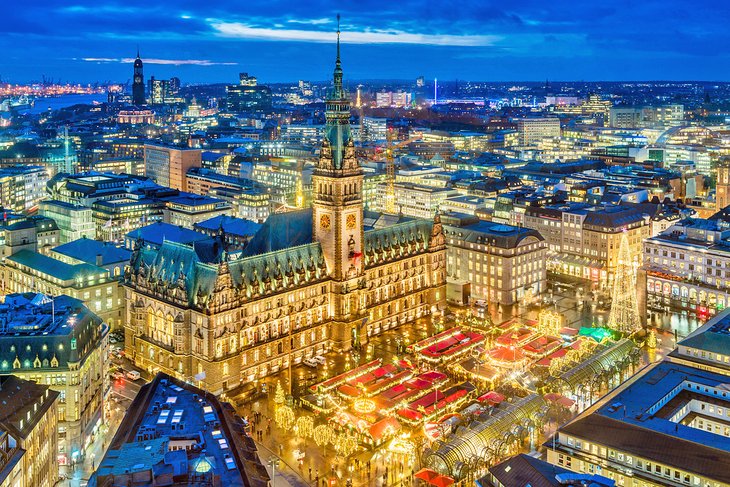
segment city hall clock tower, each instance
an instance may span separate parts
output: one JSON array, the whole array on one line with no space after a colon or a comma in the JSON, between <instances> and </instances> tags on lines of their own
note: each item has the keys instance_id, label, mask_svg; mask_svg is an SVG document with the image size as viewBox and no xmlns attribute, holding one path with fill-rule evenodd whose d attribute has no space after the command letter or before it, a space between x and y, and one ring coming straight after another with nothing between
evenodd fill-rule
<instances>
[{"instance_id":1,"label":"city hall clock tower","mask_svg":"<svg viewBox=\"0 0 730 487\"><path fill-rule=\"evenodd\" d=\"M364 285L363 240L363 203L362 199L363 171L357 160L349 121L350 115L350 105L342 83L343 73L340 57L340 32L338 15L337 54L333 78L333 86L326 99L326 125L319 160L312 177L313 188L312 221L314 239L321 244L329 275L332 279L334 297L332 304L333 328L330 335L335 349L348 350L361 342L362 338L359 333L365 313L362 289Z\"/></svg>"}]
</instances>

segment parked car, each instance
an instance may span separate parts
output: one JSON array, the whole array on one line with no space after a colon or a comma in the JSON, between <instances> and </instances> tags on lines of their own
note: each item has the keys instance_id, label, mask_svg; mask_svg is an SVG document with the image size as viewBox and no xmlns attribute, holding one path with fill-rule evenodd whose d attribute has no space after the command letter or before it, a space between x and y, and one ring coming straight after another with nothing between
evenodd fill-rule
<instances>
[{"instance_id":1,"label":"parked car","mask_svg":"<svg viewBox=\"0 0 730 487\"><path fill-rule=\"evenodd\" d=\"M323 365L326 364L326 359L324 356L320 355L315 355L317 356L312 357L312 361L313 360L318 363Z\"/></svg>"},{"instance_id":2,"label":"parked car","mask_svg":"<svg viewBox=\"0 0 730 487\"><path fill-rule=\"evenodd\" d=\"M313 368L317 368L319 364L318 363L318 362L311 358L307 358L302 361L303 364Z\"/></svg>"},{"instance_id":3,"label":"parked car","mask_svg":"<svg viewBox=\"0 0 730 487\"><path fill-rule=\"evenodd\" d=\"M114 379L121 379L125 376L123 372L119 371L115 371L111 374Z\"/></svg>"},{"instance_id":4,"label":"parked car","mask_svg":"<svg viewBox=\"0 0 730 487\"><path fill-rule=\"evenodd\" d=\"M135 381L141 378L141 374L137 371L131 370L133 371L128 371L127 370L126 375L129 380Z\"/></svg>"}]
</instances>

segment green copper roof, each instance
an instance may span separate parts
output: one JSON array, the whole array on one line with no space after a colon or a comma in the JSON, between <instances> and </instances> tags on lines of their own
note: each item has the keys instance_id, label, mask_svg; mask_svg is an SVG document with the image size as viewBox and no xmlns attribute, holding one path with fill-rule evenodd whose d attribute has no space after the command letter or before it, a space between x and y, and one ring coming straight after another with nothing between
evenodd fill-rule
<instances>
[{"instance_id":1,"label":"green copper roof","mask_svg":"<svg viewBox=\"0 0 730 487\"><path fill-rule=\"evenodd\" d=\"M428 248L434 221L426 220L410 220L383 228L364 232L364 250L366 267L373 266L379 261L406 255L424 252Z\"/></svg>"},{"instance_id":2,"label":"green copper roof","mask_svg":"<svg viewBox=\"0 0 730 487\"><path fill-rule=\"evenodd\" d=\"M80 264L72 265L36 252L24 249L12 255L7 257L7 260L32 269L40 273L45 274L62 281L77 280L92 277L96 279L109 277L106 269L89 264Z\"/></svg>"}]
</instances>

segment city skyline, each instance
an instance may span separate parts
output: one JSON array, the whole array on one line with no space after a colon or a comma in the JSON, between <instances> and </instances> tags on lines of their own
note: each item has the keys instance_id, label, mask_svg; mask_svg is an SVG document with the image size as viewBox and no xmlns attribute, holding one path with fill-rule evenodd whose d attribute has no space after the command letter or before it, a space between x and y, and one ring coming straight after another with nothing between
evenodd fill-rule
<instances>
[{"instance_id":1,"label":"city skyline","mask_svg":"<svg viewBox=\"0 0 730 487\"><path fill-rule=\"evenodd\" d=\"M211 7L184 0L165 6L139 0L78 0L73 4L50 0L42 7L16 7L3 18L0 112L0 487L220 486L235 487L544 487L730 486L730 128L730 81L671 81L723 77L726 11L705 0L685 8L679 1L572 5L563 0L544 5L525 0L510 10L488 1L341 5L321 0L304 5L216 3ZM31 80L41 68L41 82L8 83L12 74Z\"/></svg>"},{"instance_id":2,"label":"city skyline","mask_svg":"<svg viewBox=\"0 0 730 487\"><path fill-rule=\"evenodd\" d=\"M694 3L690 9L679 2L647 2L629 8L627 1L604 6L583 5L577 10L568 2L555 2L549 7L529 0L506 9L493 2L460 2L457 9L439 4L406 2L385 8L380 2L360 2L356 7L321 1L314 5L293 5L281 2L239 5L220 1L214 7L183 1L171 6L138 1L93 3L83 0L71 5L55 1L41 7L13 6L8 10L0 45L6 54L0 70L3 81L20 83L45 78L72 82L125 81L131 78L129 67L139 46L148 74L164 78L175 75L190 83L228 82L241 70L256 74L261 81L273 83L304 79L321 80L331 57L336 13L342 13L343 47L350 79L408 79L417 77L498 81L582 80L591 81L635 80L726 80L729 76L727 57L719 47L727 43L726 12L711 1Z\"/></svg>"}]
</instances>

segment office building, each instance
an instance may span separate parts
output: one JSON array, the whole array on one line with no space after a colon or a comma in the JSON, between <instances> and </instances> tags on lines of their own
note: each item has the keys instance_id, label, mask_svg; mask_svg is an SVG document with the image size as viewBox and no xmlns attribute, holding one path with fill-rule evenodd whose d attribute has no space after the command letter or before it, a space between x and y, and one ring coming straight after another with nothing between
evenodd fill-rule
<instances>
[{"instance_id":1,"label":"office building","mask_svg":"<svg viewBox=\"0 0 730 487\"><path fill-rule=\"evenodd\" d=\"M386 141L387 135L387 118L369 117L363 117L361 130L363 130L365 140L376 143L381 143Z\"/></svg>"},{"instance_id":2,"label":"office building","mask_svg":"<svg viewBox=\"0 0 730 487\"><path fill-rule=\"evenodd\" d=\"M363 171L357 160L349 124L349 103L343 86L341 62L338 56L334 73L334 83L327 100L326 135L313 176L313 208L270 215L239 256L229 257L223 239L189 245L166 239L157 249L137 243L125 279L127 310L125 340L126 356L138 366L152 372L160 371L184 380L206 372L198 384L214 393L240 388L311 356L331 350L347 351L368 341L369 337L442 309L445 304L445 246L440 220L398 220L385 228L371 229L364 226L362 193Z\"/></svg>"},{"instance_id":3,"label":"office building","mask_svg":"<svg viewBox=\"0 0 730 487\"><path fill-rule=\"evenodd\" d=\"M554 438L545 442L548 462L576 473L597 474L615 481L617 485L631 485L651 487L668 486L717 486L730 484L730 472L724 467L730 463L730 428L727 418L730 413L730 393L727 389L730 355L729 311L725 311L681 341L665 360L653 363L612 391L573 420L559 428Z\"/></svg>"},{"instance_id":4,"label":"office building","mask_svg":"<svg viewBox=\"0 0 730 487\"><path fill-rule=\"evenodd\" d=\"M3 258L23 249L44 254L48 253L52 247L58 245L61 233L54 220L41 216L9 216L13 218L4 219L0 227L0 244L1 254Z\"/></svg>"},{"instance_id":5,"label":"office building","mask_svg":"<svg viewBox=\"0 0 730 487\"><path fill-rule=\"evenodd\" d=\"M46 200L39 203L39 214L53 220L56 224L60 232L58 243L62 244L79 239L83 237L94 239L96 236L96 228L92 218L92 209L88 207L67 203L55 200Z\"/></svg>"},{"instance_id":6,"label":"office building","mask_svg":"<svg viewBox=\"0 0 730 487\"><path fill-rule=\"evenodd\" d=\"M671 105L632 107L621 106L611 108L609 118L611 127L616 128L667 128L684 124L684 105L672 104Z\"/></svg>"},{"instance_id":7,"label":"office building","mask_svg":"<svg viewBox=\"0 0 730 487\"><path fill-rule=\"evenodd\" d=\"M186 193L178 196L167 199L165 211L163 209L163 221L168 223L186 228L192 228L196 223L207 220L216 216L230 213L231 209L231 205L226 201L208 196L204 196Z\"/></svg>"},{"instance_id":8,"label":"office building","mask_svg":"<svg viewBox=\"0 0 730 487\"><path fill-rule=\"evenodd\" d=\"M524 146L534 145L546 138L553 138L560 137L561 131L560 120L557 118L526 118L518 120L519 145Z\"/></svg>"},{"instance_id":9,"label":"office building","mask_svg":"<svg viewBox=\"0 0 730 487\"><path fill-rule=\"evenodd\" d=\"M261 187L254 180L228 175L206 168L194 167L187 171L186 178L186 187L188 192L204 196L209 194L213 188L224 188L236 190L247 190ZM224 170L224 168L219 169Z\"/></svg>"},{"instance_id":10,"label":"office building","mask_svg":"<svg viewBox=\"0 0 730 487\"><path fill-rule=\"evenodd\" d=\"M170 99L172 94L169 82L169 80L161 79L156 79L153 75L149 80L149 84L150 104L154 105L159 104L163 104Z\"/></svg>"},{"instance_id":11,"label":"office building","mask_svg":"<svg viewBox=\"0 0 730 487\"><path fill-rule=\"evenodd\" d=\"M471 303L479 300L508 306L516 304L526 305L536 301L545 290L546 278L547 243L536 230L483 221L478 223L460 227L444 225L447 250L447 280L454 282L469 283Z\"/></svg>"},{"instance_id":12,"label":"office building","mask_svg":"<svg viewBox=\"0 0 730 487\"><path fill-rule=\"evenodd\" d=\"M111 327L118 327L121 323L124 306L117 277L111 275L107 269L90 263L69 264L47 255L23 248L6 257L0 268L0 275L2 279L2 290L3 294L37 292L52 296L67 295L82 300L93 312L97 314Z\"/></svg>"},{"instance_id":13,"label":"office building","mask_svg":"<svg viewBox=\"0 0 730 487\"><path fill-rule=\"evenodd\" d=\"M181 191L186 191L186 175L188 170L194 167L201 167L201 150L162 145L146 144L144 151L144 157L145 175L161 186L167 187Z\"/></svg>"},{"instance_id":14,"label":"office building","mask_svg":"<svg viewBox=\"0 0 730 487\"><path fill-rule=\"evenodd\" d=\"M230 404L221 401L203 390L164 374L157 374L153 381L143 386L128 409L122 422L97 470L90 480L89 487L125 486L148 487L168 485L250 487L265 487L269 485L269 477L259 458L255 444L246 430L247 425Z\"/></svg>"},{"instance_id":15,"label":"office building","mask_svg":"<svg viewBox=\"0 0 730 487\"><path fill-rule=\"evenodd\" d=\"M210 196L226 201L231 205L231 214L235 217L252 221L259 223L263 223L269 215L271 211L270 195L268 190L262 188L246 189L231 189L223 187L215 187L210 190Z\"/></svg>"},{"instance_id":16,"label":"office building","mask_svg":"<svg viewBox=\"0 0 730 487\"><path fill-rule=\"evenodd\" d=\"M49 178L47 170L42 166L13 165L0 168L0 206L5 209L20 212L36 209L40 201L46 197L45 188Z\"/></svg>"},{"instance_id":17,"label":"office building","mask_svg":"<svg viewBox=\"0 0 730 487\"><path fill-rule=\"evenodd\" d=\"M730 305L730 245L727 240L730 236L730 230L719 221L691 218L680 221L658 235L646 239L644 243L643 264L646 280L646 286L640 286L640 292L645 292L647 306L651 309L662 309L666 306L698 312L702 314L713 314Z\"/></svg>"},{"instance_id":18,"label":"office building","mask_svg":"<svg viewBox=\"0 0 730 487\"><path fill-rule=\"evenodd\" d=\"M637 264L641 254L643 240L650 236L651 226L649 213L639 206L624 205L611 205L595 206L579 203L566 203L564 204L526 207L524 215L524 226L538 231L546 240L550 251L548 261L548 270L584 279L602 287L608 286L618 263L618 255L622 234L627 234L631 255L636 256Z\"/></svg>"},{"instance_id":19,"label":"office building","mask_svg":"<svg viewBox=\"0 0 730 487\"><path fill-rule=\"evenodd\" d=\"M0 318L4 324L0 336L0 373L13 374L18 377L50 388L58 394L57 409L53 416L54 426L57 419L58 450L50 452L54 465L76 463L105 420L104 402L109 391L108 366L108 346L107 342L108 326L79 300L65 295L48 296L43 293L8 294L0 306ZM56 427L53 432L48 438L56 438ZM53 477L50 486L55 483L57 477Z\"/></svg>"},{"instance_id":20,"label":"office building","mask_svg":"<svg viewBox=\"0 0 730 487\"><path fill-rule=\"evenodd\" d=\"M420 184L404 183L399 182L394 184L396 211L406 216L418 218L432 219L440 207L447 199L458 195L457 191L451 188L424 185ZM386 206L387 188L387 183L378 186L377 193L378 211L385 211Z\"/></svg>"},{"instance_id":21,"label":"office building","mask_svg":"<svg viewBox=\"0 0 730 487\"><path fill-rule=\"evenodd\" d=\"M642 114L642 110L632 107L613 107L610 109L609 120L609 126L615 128L636 128L641 127L643 121Z\"/></svg>"},{"instance_id":22,"label":"office building","mask_svg":"<svg viewBox=\"0 0 730 487\"><path fill-rule=\"evenodd\" d=\"M386 91L376 93L376 106L380 108L394 107L399 108L410 106L412 102L412 94L407 92L400 91L396 92L384 92Z\"/></svg>"},{"instance_id":23,"label":"office building","mask_svg":"<svg viewBox=\"0 0 730 487\"><path fill-rule=\"evenodd\" d=\"M230 85L226 87L226 107L229 112L237 113L251 111L267 111L271 109L272 105L272 94L271 90L268 86L258 85L256 78L245 73L240 73L240 81L238 85Z\"/></svg>"},{"instance_id":24,"label":"office building","mask_svg":"<svg viewBox=\"0 0 730 487\"><path fill-rule=\"evenodd\" d=\"M730 206L730 159L721 159L717 166L716 196L715 194L716 206L715 208L718 212Z\"/></svg>"},{"instance_id":25,"label":"office building","mask_svg":"<svg viewBox=\"0 0 730 487\"><path fill-rule=\"evenodd\" d=\"M58 427L58 415L59 393L52 390L46 385L37 384L32 381L25 380L13 375L0 375L0 401L3 405L0 409L0 487L51 487L56 486L59 476L58 462L56 456L59 448Z\"/></svg>"},{"instance_id":26,"label":"office building","mask_svg":"<svg viewBox=\"0 0 730 487\"><path fill-rule=\"evenodd\" d=\"M324 131L324 125L294 124L289 124L282 127L282 140L295 143L312 146L317 146L321 144Z\"/></svg>"},{"instance_id":27,"label":"office building","mask_svg":"<svg viewBox=\"0 0 730 487\"><path fill-rule=\"evenodd\" d=\"M299 80L298 85L299 91L301 95L302 96L306 97L311 96L313 95L313 91L311 82L303 80Z\"/></svg>"},{"instance_id":28,"label":"office building","mask_svg":"<svg viewBox=\"0 0 730 487\"><path fill-rule=\"evenodd\" d=\"M257 162L253 168L251 179L259 183L270 190L270 200L285 205L299 207L305 206L306 201L301 201L302 205L297 205L297 197L299 192L304 199L308 201L307 194L311 194L313 170L311 166L306 166L300 161L295 162L281 161Z\"/></svg>"}]
</instances>

